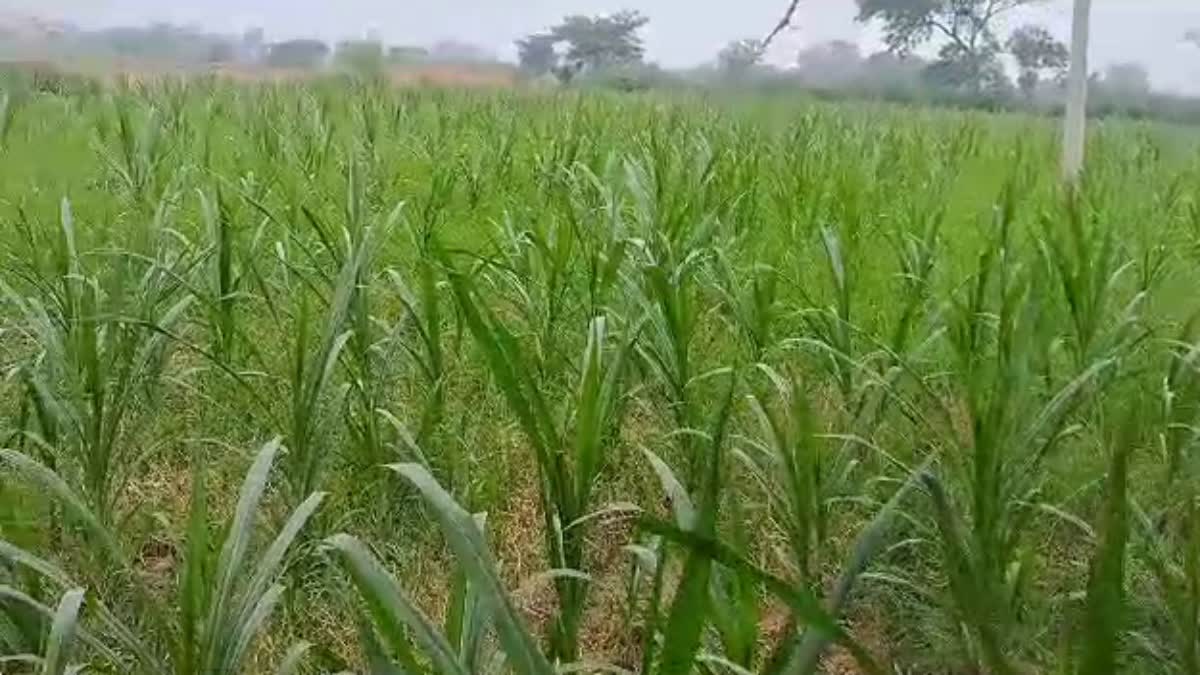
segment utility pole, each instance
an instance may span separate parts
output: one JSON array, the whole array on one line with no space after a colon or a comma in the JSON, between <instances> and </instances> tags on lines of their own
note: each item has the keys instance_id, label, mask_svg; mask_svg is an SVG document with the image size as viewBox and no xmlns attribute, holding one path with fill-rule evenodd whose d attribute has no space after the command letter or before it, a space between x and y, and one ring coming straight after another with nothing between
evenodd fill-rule
<instances>
[{"instance_id":1,"label":"utility pole","mask_svg":"<svg viewBox=\"0 0 1200 675\"><path fill-rule=\"evenodd\" d=\"M1074 0L1070 68L1068 78L1068 97L1065 118L1063 158L1063 171L1064 179L1069 185L1077 184L1084 162L1086 131L1086 118L1088 83L1088 66L1087 55L1089 39L1091 0Z\"/></svg>"}]
</instances>

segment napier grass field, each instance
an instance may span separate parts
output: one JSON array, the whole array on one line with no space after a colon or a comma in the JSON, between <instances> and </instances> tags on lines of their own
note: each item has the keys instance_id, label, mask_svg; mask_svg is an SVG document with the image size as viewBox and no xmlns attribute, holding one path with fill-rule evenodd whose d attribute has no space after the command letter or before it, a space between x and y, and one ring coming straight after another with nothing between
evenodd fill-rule
<instances>
[{"instance_id":1,"label":"napier grass field","mask_svg":"<svg viewBox=\"0 0 1200 675\"><path fill-rule=\"evenodd\" d=\"M1200 673L1200 134L1195 130L1108 119L1092 125L1087 174L1077 193L1059 186L1057 120L764 96L402 90L344 82L258 84L198 81L38 91L13 84L0 93L0 644L0 673L559 673Z\"/></svg>"}]
</instances>

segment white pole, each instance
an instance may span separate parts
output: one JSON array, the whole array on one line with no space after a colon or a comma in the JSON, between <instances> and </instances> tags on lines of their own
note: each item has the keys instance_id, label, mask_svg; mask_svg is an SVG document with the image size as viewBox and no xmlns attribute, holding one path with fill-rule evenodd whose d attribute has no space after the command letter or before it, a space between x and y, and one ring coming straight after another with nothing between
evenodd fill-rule
<instances>
[{"instance_id":1,"label":"white pole","mask_svg":"<svg viewBox=\"0 0 1200 675\"><path fill-rule=\"evenodd\" d=\"M1075 0L1072 30L1071 60L1068 78L1068 98L1065 118L1063 164L1064 179L1071 184L1076 183L1083 167L1085 146L1088 76L1087 53L1088 49L1091 0Z\"/></svg>"}]
</instances>

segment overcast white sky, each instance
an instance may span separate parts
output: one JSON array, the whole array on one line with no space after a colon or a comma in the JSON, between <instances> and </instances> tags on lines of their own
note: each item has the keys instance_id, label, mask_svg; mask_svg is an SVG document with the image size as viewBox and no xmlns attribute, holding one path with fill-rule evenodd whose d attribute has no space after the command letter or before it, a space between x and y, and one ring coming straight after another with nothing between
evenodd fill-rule
<instances>
[{"instance_id":1,"label":"overcast white sky","mask_svg":"<svg viewBox=\"0 0 1200 675\"><path fill-rule=\"evenodd\" d=\"M787 0L0 0L0 10L36 13L46 17L67 18L87 26L156 21L201 25L219 31L239 31L248 26L262 25L273 38L313 35L330 40L361 35L371 28L396 44L428 44L443 38L456 38L488 47L508 59L513 39L548 26L569 13L603 13L625 8L638 9L652 19L645 33L650 59L668 66L686 66L708 61L730 39L762 36L778 18ZM1200 0L1095 0L1093 12L1093 70L1118 61L1136 60L1148 66L1158 87L1200 93L1200 47L1183 43L1181 36L1187 28L1200 28ZM802 0L796 29L780 40L771 60L784 63L799 47L838 38L859 41L868 52L879 48L876 30L854 23L855 0ZM1049 0L1008 20L1011 24L1034 18L1066 41L1069 32L1070 0Z\"/></svg>"}]
</instances>

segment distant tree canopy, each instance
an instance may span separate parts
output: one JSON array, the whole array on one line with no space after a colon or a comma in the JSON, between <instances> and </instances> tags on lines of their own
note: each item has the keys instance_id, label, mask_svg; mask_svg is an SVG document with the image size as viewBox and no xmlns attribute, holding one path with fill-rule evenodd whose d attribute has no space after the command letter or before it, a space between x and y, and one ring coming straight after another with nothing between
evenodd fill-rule
<instances>
[{"instance_id":1,"label":"distant tree canopy","mask_svg":"<svg viewBox=\"0 0 1200 675\"><path fill-rule=\"evenodd\" d=\"M731 42L722 49L718 56L718 67L723 74L728 77L738 77L744 75L760 63L763 57L764 49L763 41L758 39L743 39Z\"/></svg>"},{"instance_id":2,"label":"distant tree canopy","mask_svg":"<svg viewBox=\"0 0 1200 675\"><path fill-rule=\"evenodd\" d=\"M615 14L591 17L580 15L567 16L560 24L544 32L531 35L516 42L522 70L530 74L539 75L552 72L565 79L575 72L603 70L607 68L640 64L644 55L644 46L638 31L648 23L648 18L635 11L623 11Z\"/></svg>"},{"instance_id":3,"label":"distant tree canopy","mask_svg":"<svg viewBox=\"0 0 1200 675\"><path fill-rule=\"evenodd\" d=\"M1045 72L1061 79L1069 63L1069 52L1066 46L1051 35L1045 28L1034 25L1026 25L1015 30L1005 45L1016 60L1019 68L1018 84L1022 92L1027 98L1032 97Z\"/></svg>"},{"instance_id":4,"label":"distant tree canopy","mask_svg":"<svg viewBox=\"0 0 1200 675\"><path fill-rule=\"evenodd\" d=\"M801 79L810 84L822 87L840 85L856 78L863 65L862 55L857 44L842 40L836 40L826 43L820 44L801 50L797 56L796 63Z\"/></svg>"},{"instance_id":5,"label":"distant tree canopy","mask_svg":"<svg viewBox=\"0 0 1200 675\"><path fill-rule=\"evenodd\" d=\"M280 68L314 69L323 66L328 58L331 49L327 44L319 40L306 38L290 40L272 44L267 51L266 62L269 66Z\"/></svg>"},{"instance_id":6,"label":"distant tree canopy","mask_svg":"<svg viewBox=\"0 0 1200 675\"><path fill-rule=\"evenodd\" d=\"M250 29L243 35L210 32L194 27L157 22L144 26L116 26L90 30L66 24L57 29L10 36L6 42L23 51L55 58L108 60L113 58L174 66L196 66L218 63L259 64L265 55L262 29Z\"/></svg>"},{"instance_id":7,"label":"distant tree canopy","mask_svg":"<svg viewBox=\"0 0 1200 675\"><path fill-rule=\"evenodd\" d=\"M638 32L649 20L637 12L624 11L610 16L590 17L577 15L568 17L553 31L559 40L566 43L567 49L565 56L568 61L580 63L586 68L597 69L617 65L625 65L641 62L644 55L644 47Z\"/></svg>"},{"instance_id":8,"label":"distant tree canopy","mask_svg":"<svg viewBox=\"0 0 1200 675\"><path fill-rule=\"evenodd\" d=\"M1023 5L1036 3L1041 0L856 0L859 8L858 20L863 22L878 21L882 23L885 42L894 53L905 54L936 37L943 42L936 61L930 65L928 73L932 81L939 85L979 92L1010 86L997 59L1002 50L1001 42L996 33L997 21L1004 14Z\"/></svg>"},{"instance_id":9,"label":"distant tree canopy","mask_svg":"<svg viewBox=\"0 0 1200 675\"><path fill-rule=\"evenodd\" d=\"M556 49L559 39L551 33L538 33L519 40L516 43L520 68L527 73L537 75L550 73L558 66L560 57Z\"/></svg>"},{"instance_id":10,"label":"distant tree canopy","mask_svg":"<svg viewBox=\"0 0 1200 675\"><path fill-rule=\"evenodd\" d=\"M958 51L973 54L1000 46L994 32L996 20L1005 13L1023 5L1032 4L1040 0L856 0L859 8L858 21L880 20L883 24L885 42L892 51L905 53L939 35L953 43Z\"/></svg>"},{"instance_id":11,"label":"distant tree canopy","mask_svg":"<svg viewBox=\"0 0 1200 675\"><path fill-rule=\"evenodd\" d=\"M232 43L224 36L205 32L192 28L163 23L156 23L146 27L114 27L92 32L82 32L73 38L86 51L107 52L123 57L145 60L167 61L177 63L201 63L227 59Z\"/></svg>"},{"instance_id":12,"label":"distant tree canopy","mask_svg":"<svg viewBox=\"0 0 1200 675\"><path fill-rule=\"evenodd\" d=\"M856 82L862 89L879 92L882 96L912 97L913 92L919 92L925 83L924 73L928 66L926 61L915 55L899 55L885 51L872 54L864 60L856 75Z\"/></svg>"}]
</instances>

